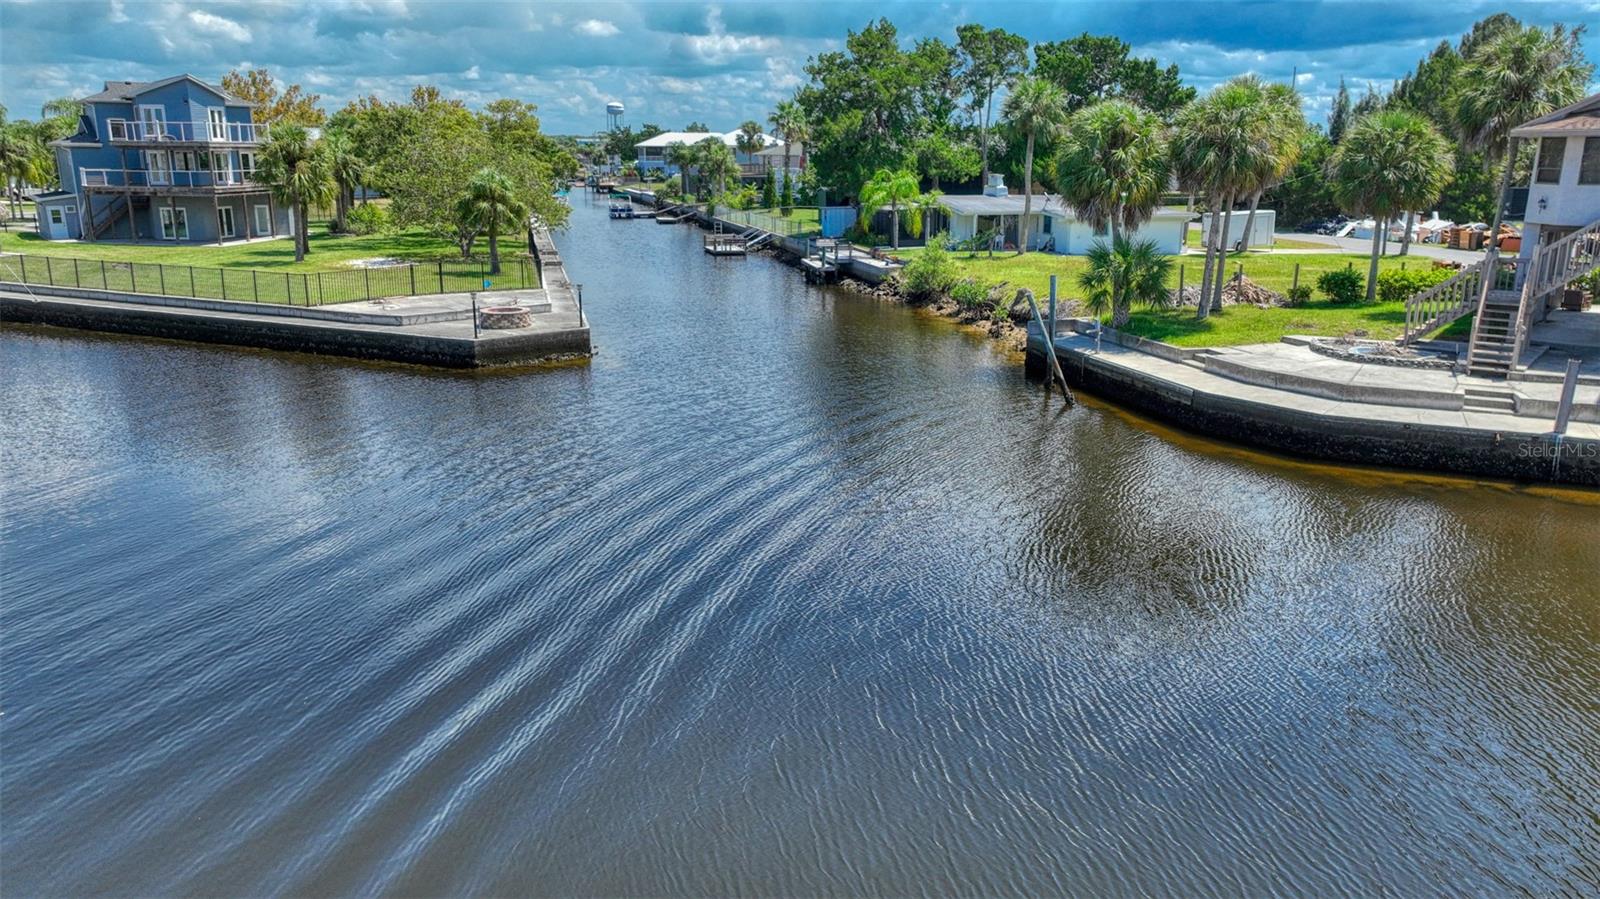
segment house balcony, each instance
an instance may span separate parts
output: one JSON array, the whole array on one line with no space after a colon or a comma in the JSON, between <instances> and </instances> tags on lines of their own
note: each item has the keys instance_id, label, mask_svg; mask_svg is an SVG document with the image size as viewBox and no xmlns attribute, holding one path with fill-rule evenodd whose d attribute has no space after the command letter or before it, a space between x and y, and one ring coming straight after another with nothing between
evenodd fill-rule
<instances>
[{"instance_id":1,"label":"house balcony","mask_svg":"<svg viewBox=\"0 0 1600 899\"><path fill-rule=\"evenodd\" d=\"M251 145L260 143L266 138L267 125L250 123L177 121L173 122L109 119L107 123L108 138L112 144L141 145L202 144Z\"/></svg>"},{"instance_id":2,"label":"house balcony","mask_svg":"<svg viewBox=\"0 0 1600 899\"><path fill-rule=\"evenodd\" d=\"M243 193L267 190L267 186L257 181L253 170L234 169L154 171L142 169L85 168L79 170L80 184L86 191L109 191L142 194L190 194Z\"/></svg>"}]
</instances>

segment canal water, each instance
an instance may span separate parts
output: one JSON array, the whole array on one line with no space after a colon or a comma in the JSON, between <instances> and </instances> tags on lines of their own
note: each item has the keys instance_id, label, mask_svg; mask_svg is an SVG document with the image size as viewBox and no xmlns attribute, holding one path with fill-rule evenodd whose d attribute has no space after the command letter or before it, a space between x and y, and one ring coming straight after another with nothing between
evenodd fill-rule
<instances>
[{"instance_id":1,"label":"canal water","mask_svg":"<svg viewBox=\"0 0 1600 899\"><path fill-rule=\"evenodd\" d=\"M1065 411L990 342L904 308L814 287L772 260L706 258L693 229L606 219L603 202L575 193L573 225L558 241L583 292L601 354L588 365L470 375L52 330L8 329L0 337L3 564L0 653L0 870L7 896L106 894L790 894L1452 895L1589 893L1600 879L1600 521L1595 495L1308 465L1190 438L1093 401Z\"/></svg>"}]
</instances>

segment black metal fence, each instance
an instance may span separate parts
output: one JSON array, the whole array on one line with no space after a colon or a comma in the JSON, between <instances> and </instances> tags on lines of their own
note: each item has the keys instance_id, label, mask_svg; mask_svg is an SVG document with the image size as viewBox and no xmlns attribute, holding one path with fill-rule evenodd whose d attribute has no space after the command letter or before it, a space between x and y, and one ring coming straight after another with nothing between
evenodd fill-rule
<instances>
[{"instance_id":1,"label":"black metal fence","mask_svg":"<svg viewBox=\"0 0 1600 899\"><path fill-rule=\"evenodd\" d=\"M456 260L306 272L293 272L99 260L54 256L11 254L0 256L0 281L18 281L29 284L235 301L311 306L403 296L536 288L541 286L536 264L525 255L502 257L500 274L491 274L487 260Z\"/></svg>"}]
</instances>

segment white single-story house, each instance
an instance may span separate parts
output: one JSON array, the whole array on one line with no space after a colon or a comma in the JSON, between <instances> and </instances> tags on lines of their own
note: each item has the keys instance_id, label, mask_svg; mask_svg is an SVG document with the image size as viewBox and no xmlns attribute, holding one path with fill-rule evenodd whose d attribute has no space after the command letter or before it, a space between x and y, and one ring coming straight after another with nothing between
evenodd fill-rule
<instances>
[{"instance_id":1,"label":"white single-story house","mask_svg":"<svg viewBox=\"0 0 1600 899\"><path fill-rule=\"evenodd\" d=\"M977 195L945 195L940 198L947 210L945 227L951 240L963 243L989 231L998 232L998 248L1014 249L1019 239L1025 201L1022 195L1008 193L1000 175L992 175L984 193ZM1034 194L1031 201L1029 235L1030 249L1073 255L1085 255L1095 242L1109 239L1109 232L1098 232L1091 226L1078 220L1058 195ZM1181 254L1186 244L1188 223L1196 217L1191 211L1163 208L1156 211L1151 220L1132 234L1135 239L1154 241L1161 252L1171 255Z\"/></svg>"}]
</instances>

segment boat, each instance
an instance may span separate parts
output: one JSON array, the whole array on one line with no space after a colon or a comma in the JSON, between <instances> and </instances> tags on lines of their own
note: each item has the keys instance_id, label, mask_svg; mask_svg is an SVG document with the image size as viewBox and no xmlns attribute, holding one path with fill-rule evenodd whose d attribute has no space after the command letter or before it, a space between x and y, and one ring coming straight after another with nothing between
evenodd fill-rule
<instances>
[{"instance_id":1,"label":"boat","mask_svg":"<svg viewBox=\"0 0 1600 899\"><path fill-rule=\"evenodd\" d=\"M615 219L631 219L639 217L631 203L612 203L609 207L609 217Z\"/></svg>"}]
</instances>

